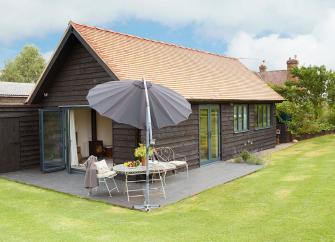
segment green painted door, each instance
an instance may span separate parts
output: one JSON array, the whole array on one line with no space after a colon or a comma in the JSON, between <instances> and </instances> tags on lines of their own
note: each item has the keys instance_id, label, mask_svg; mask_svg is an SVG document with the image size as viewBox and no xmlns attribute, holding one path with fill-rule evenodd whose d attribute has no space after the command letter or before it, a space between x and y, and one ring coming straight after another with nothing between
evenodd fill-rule
<instances>
[{"instance_id":1,"label":"green painted door","mask_svg":"<svg viewBox=\"0 0 335 242\"><path fill-rule=\"evenodd\" d=\"M216 161L220 159L220 105L201 105L199 109L199 141L200 161L201 165Z\"/></svg>"}]
</instances>

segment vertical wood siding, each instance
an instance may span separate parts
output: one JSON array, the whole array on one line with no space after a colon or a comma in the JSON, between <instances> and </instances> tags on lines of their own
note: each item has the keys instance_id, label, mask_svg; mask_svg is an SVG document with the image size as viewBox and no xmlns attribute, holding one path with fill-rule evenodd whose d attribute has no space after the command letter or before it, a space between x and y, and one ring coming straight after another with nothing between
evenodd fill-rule
<instances>
[{"instance_id":1,"label":"vertical wood siding","mask_svg":"<svg viewBox=\"0 0 335 242\"><path fill-rule=\"evenodd\" d=\"M262 129L255 129L255 104L249 104L249 130L245 132L238 133L234 133L233 116L233 106L229 104L221 104L221 141L222 159L226 160L231 158L245 149L252 151L256 151L275 147L276 141L276 130L275 107L274 103L271 106L271 127Z\"/></svg>"}]
</instances>

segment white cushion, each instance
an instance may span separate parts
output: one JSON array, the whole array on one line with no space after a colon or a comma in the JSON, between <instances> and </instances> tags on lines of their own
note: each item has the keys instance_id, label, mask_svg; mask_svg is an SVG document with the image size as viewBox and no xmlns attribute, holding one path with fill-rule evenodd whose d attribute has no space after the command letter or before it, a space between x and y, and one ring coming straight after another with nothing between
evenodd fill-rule
<instances>
[{"instance_id":1,"label":"white cushion","mask_svg":"<svg viewBox=\"0 0 335 242\"><path fill-rule=\"evenodd\" d=\"M169 163L173 164L178 167L179 166L186 166L187 164L187 162L183 160L172 160L174 161L169 161Z\"/></svg>"},{"instance_id":2,"label":"white cushion","mask_svg":"<svg viewBox=\"0 0 335 242\"><path fill-rule=\"evenodd\" d=\"M96 167L97 169L97 173L100 174L105 173L111 170L108 166L105 160L103 160L95 162Z\"/></svg>"},{"instance_id":3,"label":"white cushion","mask_svg":"<svg viewBox=\"0 0 335 242\"><path fill-rule=\"evenodd\" d=\"M110 170L109 171L102 173L98 173L97 176L99 178L110 178L115 176L118 174L114 171Z\"/></svg>"}]
</instances>

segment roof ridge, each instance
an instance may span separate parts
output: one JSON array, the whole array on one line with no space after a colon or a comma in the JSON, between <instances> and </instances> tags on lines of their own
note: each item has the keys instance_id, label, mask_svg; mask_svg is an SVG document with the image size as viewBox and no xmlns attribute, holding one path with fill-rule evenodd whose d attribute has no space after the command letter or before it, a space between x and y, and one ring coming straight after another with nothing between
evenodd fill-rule
<instances>
[{"instance_id":1,"label":"roof ridge","mask_svg":"<svg viewBox=\"0 0 335 242\"><path fill-rule=\"evenodd\" d=\"M266 72L275 72L284 71L288 71L285 69L281 69L283 70L275 70L263 71ZM260 73L259 71L258 73Z\"/></svg>"},{"instance_id":2,"label":"roof ridge","mask_svg":"<svg viewBox=\"0 0 335 242\"><path fill-rule=\"evenodd\" d=\"M201 53L203 54L207 54L219 57L221 57L236 60L238 60L238 58L227 56L220 54L210 52L203 50L196 49L172 43L170 43L158 40L154 40L138 36L130 34L124 33L119 32L108 29L100 28L101 27L92 26L84 24L80 24L72 21L69 21L69 25L73 26L74 25L78 25L93 29L97 29L98 30L112 33L129 37L142 40L148 41L161 44L170 46L174 47L188 50Z\"/></svg>"}]
</instances>

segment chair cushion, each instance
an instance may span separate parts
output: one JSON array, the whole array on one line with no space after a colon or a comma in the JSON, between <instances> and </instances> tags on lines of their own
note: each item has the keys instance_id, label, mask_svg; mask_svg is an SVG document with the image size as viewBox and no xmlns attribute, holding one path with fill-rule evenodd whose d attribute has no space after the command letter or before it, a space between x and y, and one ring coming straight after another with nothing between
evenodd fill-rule
<instances>
[{"instance_id":1,"label":"chair cushion","mask_svg":"<svg viewBox=\"0 0 335 242\"><path fill-rule=\"evenodd\" d=\"M109 178L114 177L118 174L114 171L110 170L109 171L102 173L98 173L97 176L99 178Z\"/></svg>"},{"instance_id":2,"label":"chair cushion","mask_svg":"<svg viewBox=\"0 0 335 242\"><path fill-rule=\"evenodd\" d=\"M172 160L174 161L170 161L168 162L178 167L181 166L186 166L187 164L187 162L183 160Z\"/></svg>"},{"instance_id":3,"label":"chair cushion","mask_svg":"<svg viewBox=\"0 0 335 242\"><path fill-rule=\"evenodd\" d=\"M100 174L105 173L111 170L108 166L105 160L103 160L99 161L95 162L95 163L97 170L97 174Z\"/></svg>"}]
</instances>

